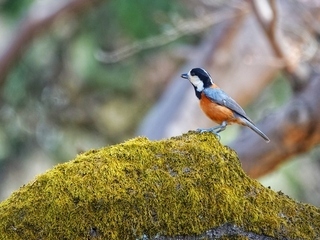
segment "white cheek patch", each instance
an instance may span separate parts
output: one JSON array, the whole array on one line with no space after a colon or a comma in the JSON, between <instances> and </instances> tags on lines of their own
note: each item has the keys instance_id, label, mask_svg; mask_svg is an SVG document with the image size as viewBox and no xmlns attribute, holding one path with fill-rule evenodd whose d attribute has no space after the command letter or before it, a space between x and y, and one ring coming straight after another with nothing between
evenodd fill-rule
<instances>
[{"instance_id":1,"label":"white cheek patch","mask_svg":"<svg viewBox=\"0 0 320 240\"><path fill-rule=\"evenodd\" d=\"M196 87L197 91L199 91L199 92L203 91L204 87L204 85L202 81L197 77L199 76L193 76L189 75L189 79L192 84Z\"/></svg>"}]
</instances>

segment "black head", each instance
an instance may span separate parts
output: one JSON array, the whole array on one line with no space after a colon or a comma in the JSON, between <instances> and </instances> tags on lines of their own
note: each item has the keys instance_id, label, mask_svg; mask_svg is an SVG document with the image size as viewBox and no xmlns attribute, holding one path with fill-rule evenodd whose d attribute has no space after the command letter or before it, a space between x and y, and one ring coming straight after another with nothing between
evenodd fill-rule
<instances>
[{"instance_id":1,"label":"black head","mask_svg":"<svg viewBox=\"0 0 320 240\"><path fill-rule=\"evenodd\" d=\"M213 81L209 73L203 69L201 68L193 68L187 73L181 75L182 78L188 79L195 89L197 97L200 99L201 97L201 92L202 92L204 88L206 88L210 87L213 83Z\"/></svg>"}]
</instances>

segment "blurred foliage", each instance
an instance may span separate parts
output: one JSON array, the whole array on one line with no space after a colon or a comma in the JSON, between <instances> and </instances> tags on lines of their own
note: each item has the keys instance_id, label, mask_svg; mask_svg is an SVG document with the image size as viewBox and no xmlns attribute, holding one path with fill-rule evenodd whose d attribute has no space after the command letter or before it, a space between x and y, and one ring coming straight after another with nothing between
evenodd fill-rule
<instances>
[{"instance_id":1,"label":"blurred foliage","mask_svg":"<svg viewBox=\"0 0 320 240\"><path fill-rule=\"evenodd\" d=\"M134 1L112 0L101 4L97 7L90 9L78 16L62 16L48 31L34 39L6 78L5 84L1 90L0 113L0 179L4 184L9 175L13 176L23 161L31 163L33 156L46 156L42 161L50 159L57 162L62 162L72 158L79 152L119 142L134 136L135 130L137 125L160 92L153 94L150 85L144 83L149 79L141 77L141 73L151 64L149 56L158 51L153 49L140 52L129 58L114 64L101 64L95 57L95 53L100 50L113 51L139 40L160 34L168 27L172 27L172 23L177 16L186 13L186 7L178 1L150 1L144 0ZM19 23L28 13L29 8L38 1L25 0L21 1L13 0L1 0L0 5L1 20L7 29L0 29L0 34L3 38L3 42L8 42L12 36L8 32L14 34ZM141 95L141 91L148 92L147 96ZM30 165L30 169L39 167Z\"/></svg>"},{"instance_id":2,"label":"blurred foliage","mask_svg":"<svg viewBox=\"0 0 320 240\"><path fill-rule=\"evenodd\" d=\"M65 156L53 153L58 149L51 146L60 146L59 142L67 140L58 132L64 132L63 128L72 125L76 125L81 129L92 129L94 134L99 135L101 139L105 138L105 143L99 144L113 143L124 139L134 132L135 121L131 123L130 130L124 129L125 134L117 132L108 134L104 132L100 135L100 128L94 120L96 113L115 97L125 99L128 104L132 104L135 98L139 93L133 84L135 72L144 61L141 53L117 64L103 65L95 59L94 54L97 50L102 49L114 50L138 39L161 33L163 28L170 23L170 16L184 10L177 1L170 2L149 1L143 0L131 2L114 0L101 5L97 8L92 9L77 19L67 18L55 25L51 31L36 39L10 73L2 90L2 97L4 102L0 110L2 114L1 120L5 127L0 134L6 143L1 146L14 146L17 139L31 138L60 161L66 160L74 154L74 150ZM1 2L1 11L5 16L18 18L34 1L10 1ZM133 109L142 111L150 103L142 102L135 102L139 107ZM10 124L15 124L19 121L14 130L17 136L11 132ZM50 134L49 140L41 134ZM137 121L138 117L132 117L132 120ZM2 149L3 152L11 152L7 149ZM7 155L2 153L0 158ZM13 117L17 121L12 121Z\"/></svg>"},{"instance_id":3,"label":"blurred foliage","mask_svg":"<svg viewBox=\"0 0 320 240\"><path fill-rule=\"evenodd\" d=\"M16 18L22 14L25 10L26 9L28 9L29 5L33 3L33 1L29 0L4 0L0 1L0 13L5 15L10 18Z\"/></svg>"},{"instance_id":4,"label":"blurred foliage","mask_svg":"<svg viewBox=\"0 0 320 240\"><path fill-rule=\"evenodd\" d=\"M133 1L119 0L115 0L111 2L110 9L115 9L115 11L109 15L120 23L120 26L126 33L135 38L144 38L152 34L159 34L162 29L166 25L171 21L170 17L174 15L178 14L182 7L175 1L151 1L147 0Z\"/></svg>"}]
</instances>

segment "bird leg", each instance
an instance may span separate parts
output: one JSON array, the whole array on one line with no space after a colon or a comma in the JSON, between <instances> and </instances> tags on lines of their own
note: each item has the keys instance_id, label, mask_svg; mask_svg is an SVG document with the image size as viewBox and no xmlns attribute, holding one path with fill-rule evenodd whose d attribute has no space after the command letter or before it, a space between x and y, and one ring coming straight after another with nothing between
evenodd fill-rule
<instances>
[{"instance_id":1,"label":"bird leg","mask_svg":"<svg viewBox=\"0 0 320 240\"><path fill-rule=\"evenodd\" d=\"M227 125L227 123L228 122L224 121L221 123L222 124L218 126L218 130L215 132L218 133L225 130Z\"/></svg>"},{"instance_id":2,"label":"bird leg","mask_svg":"<svg viewBox=\"0 0 320 240\"><path fill-rule=\"evenodd\" d=\"M226 129L227 123L228 122L224 121L221 123L222 124L211 128L205 129L197 129L197 131L201 133L206 132L210 132L214 134L220 139L220 137L219 133L224 130Z\"/></svg>"}]
</instances>

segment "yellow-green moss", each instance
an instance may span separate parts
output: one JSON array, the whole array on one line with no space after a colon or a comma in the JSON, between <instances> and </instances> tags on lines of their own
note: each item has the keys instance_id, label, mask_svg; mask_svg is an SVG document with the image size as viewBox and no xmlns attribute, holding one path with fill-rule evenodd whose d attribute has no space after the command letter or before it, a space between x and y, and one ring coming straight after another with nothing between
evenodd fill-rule
<instances>
[{"instance_id":1,"label":"yellow-green moss","mask_svg":"<svg viewBox=\"0 0 320 240\"><path fill-rule=\"evenodd\" d=\"M316 239L320 234L320 210L314 207L296 202L284 195L265 188L256 181L249 178L243 171L235 152L219 143L211 133L199 134L192 132L182 136L160 141L150 141L145 138L137 138L118 145L90 151L78 156L72 161L58 165L19 190L0 204L0 229L1 239L91 239L90 236L98 235L97 239L134 239L146 236L164 235L168 236L181 235L193 235L202 233L206 230L228 222L233 223L245 230L288 239Z\"/></svg>"}]
</instances>

